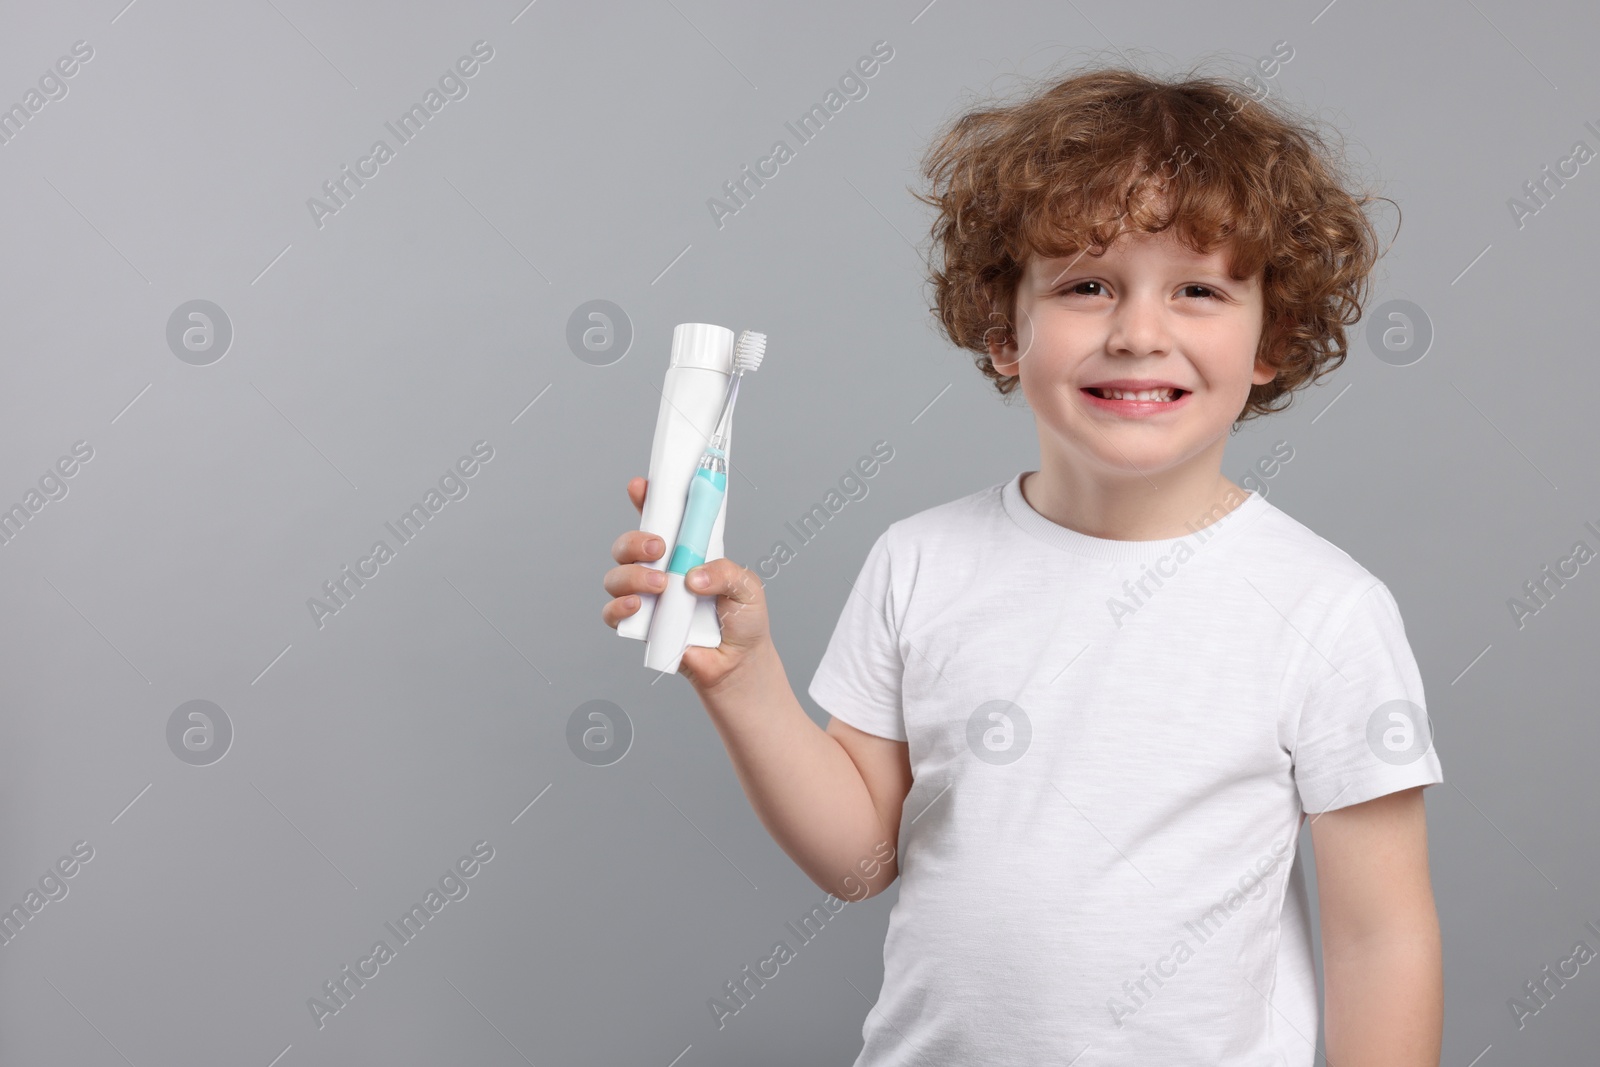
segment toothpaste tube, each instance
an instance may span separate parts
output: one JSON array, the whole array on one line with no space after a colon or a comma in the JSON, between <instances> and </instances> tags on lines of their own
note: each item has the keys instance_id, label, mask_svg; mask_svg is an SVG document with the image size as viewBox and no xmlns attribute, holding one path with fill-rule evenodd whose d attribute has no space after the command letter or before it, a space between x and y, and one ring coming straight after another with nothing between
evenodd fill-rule
<instances>
[{"instance_id":1,"label":"toothpaste tube","mask_svg":"<svg viewBox=\"0 0 1600 1067\"><path fill-rule=\"evenodd\" d=\"M716 427L733 367L734 331L714 324L684 323L675 327L650 458L647 490L638 528L659 537L667 547L660 558L640 564L663 572L670 561L687 502L690 483ZM688 632L687 646L716 647L722 643L715 596L698 597ZM650 627L659 595L641 592L639 610L618 622L618 635L650 642ZM712 527L705 555L706 562L722 557L727 496ZM675 666L682 649L646 649L646 663L671 660ZM727 452L731 462L731 438Z\"/></svg>"}]
</instances>

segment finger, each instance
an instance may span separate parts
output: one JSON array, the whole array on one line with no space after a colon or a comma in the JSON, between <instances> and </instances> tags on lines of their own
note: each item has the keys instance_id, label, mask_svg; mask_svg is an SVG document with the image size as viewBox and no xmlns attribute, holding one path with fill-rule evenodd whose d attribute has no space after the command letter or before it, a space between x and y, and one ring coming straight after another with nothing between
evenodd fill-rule
<instances>
[{"instance_id":1,"label":"finger","mask_svg":"<svg viewBox=\"0 0 1600 1067\"><path fill-rule=\"evenodd\" d=\"M612 600L605 605L602 610L602 619L608 627L616 629L621 620L635 613L640 605L640 598L631 595Z\"/></svg>"},{"instance_id":2,"label":"finger","mask_svg":"<svg viewBox=\"0 0 1600 1067\"><path fill-rule=\"evenodd\" d=\"M613 597L623 597L631 594L660 593L666 588L666 572L640 564L625 564L607 571L603 579L603 589Z\"/></svg>"},{"instance_id":3,"label":"finger","mask_svg":"<svg viewBox=\"0 0 1600 1067\"><path fill-rule=\"evenodd\" d=\"M634 530L623 533L614 541L611 552L613 559L622 564L634 563L640 560L655 560L660 558L665 550L664 540L646 531Z\"/></svg>"},{"instance_id":4,"label":"finger","mask_svg":"<svg viewBox=\"0 0 1600 1067\"><path fill-rule=\"evenodd\" d=\"M628 494L630 500L642 516L642 509L647 490L647 479L637 475L628 483Z\"/></svg>"}]
</instances>

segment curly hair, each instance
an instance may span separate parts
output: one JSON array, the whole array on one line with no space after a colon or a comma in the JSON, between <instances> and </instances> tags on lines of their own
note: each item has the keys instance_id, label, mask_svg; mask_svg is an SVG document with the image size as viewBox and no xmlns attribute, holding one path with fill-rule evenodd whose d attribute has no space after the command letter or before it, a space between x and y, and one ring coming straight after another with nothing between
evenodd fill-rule
<instances>
[{"instance_id":1,"label":"curly hair","mask_svg":"<svg viewBox=\"0 0 1600 1067\"><path fill-rule=\"evenodd\" d=\"M1198 255L1228 243L1233 278L1263 277L1264 323L1257 358L1278 370L1273 381L1253 387L1235 424L1288 407L1293 392L1335 370L1347 356L1345 327L1359 320L1378 253L1376 235L1362 208L1381 197L1352 195L1343 186L1335 157L1309 125L1224 80L1196 77L1166 80L1123 68L1096 68L1067 77L1011 105L974 108L951 123L931 146L920 168L932 191L915 197L936 209L928 267L935 290L932 311L956 346L979 353L976 365L1006 397L1020 380L996 371L985 343L999 330L1001 342L1015 340L1015 296L1031 253L1051 258L1107 249L1123 231L1160 232L1169 228Z\"/></svg>"}]
</instances>

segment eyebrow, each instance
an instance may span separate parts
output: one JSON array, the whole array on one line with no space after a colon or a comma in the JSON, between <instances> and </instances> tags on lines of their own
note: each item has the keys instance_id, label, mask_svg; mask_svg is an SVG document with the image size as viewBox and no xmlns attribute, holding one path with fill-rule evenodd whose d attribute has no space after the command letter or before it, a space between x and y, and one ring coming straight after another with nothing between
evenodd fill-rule
<instances>
[{"instance_id":1,"label":"eyebrow","mask_svg":"<svg viewBox=\"0 0 1600 1067\"><path fill-rule=\"evenodd\" d=\"M1046 284L1053 284L1076 266L1081 265L1088 254L1084 253L1074 257L1054 257L1047 259L1040 259L1036 261L1036 272L1039 278ZM1090 258L1091 263L1098 262Z\"/></svg>"},{"instance_id":2,"label":"eyebrow","mask_svg":"<svg viewBox=\"0 0 1600 1067\"><path fill-rule=\"evenodd\" d=\"M1092 272L1098 261L1091 260L1086 265L1081 258L1075 262L1070 257L1056 257L1037 260L1037 273L1042 285L1058 284L1062 277L1078 269ZM1179 273L1193 270L1193 277L1213 279L1218 285L1249 285L1251 278L1237 279L1232 277L1225 267L1205 265L1179 269Z\"/></svg>"}]
</instances>

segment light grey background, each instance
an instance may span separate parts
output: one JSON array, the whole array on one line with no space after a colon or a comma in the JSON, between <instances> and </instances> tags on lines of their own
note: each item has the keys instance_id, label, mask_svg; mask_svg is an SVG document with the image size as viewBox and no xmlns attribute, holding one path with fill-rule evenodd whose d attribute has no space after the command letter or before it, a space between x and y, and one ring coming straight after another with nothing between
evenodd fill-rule
<instances>
[{"instance_id":1,"label":"light grey background","mask_svg":"<svg viewBox=\"0 0 1600 1067\"><path fill-rule=\"evenodd\" d=\"M611 542L637 520L623 488L646 464L672 326L694 320L767 332L768 360L741 392L727 552L751 566L881 438L896 450L870 486L767 584L776 641L802 704L809 680L868 547L889 522L1037 467L1034 427L935 332L921 269L928 214L907 192L928 137L966 104L1090 52L1243 76L1281 40L1295 49L1272 91L1342 131L1355 166L1405 213L1372 301L1412 300L1436 333L1425 359L1402 368L1376 358L1363 321L1338 375L1232 439L1224 472L1238 481L1281 440L1295 455L1265 486L1271 501L1350 553L1392 587L1424 677L1447 783L1426 791L1446 968L1445 1064L1577 1063L1594 1057L1600 977L1592 963L1519 1032L1507 1002L1600 925L1593 652L1600 577L1589 564L1519 631L1506 602L1600 524L1594 445L1596 176L1588 165L1519 229L1507 201L1600 125L1594 13L1578 5L1430 4L817 4L481 2L434 4L100 0L7 6L0 21L0 104L10 105L81 39L95 54L0 152L0 504L10 507L80 439L95 455L0 553L5 744L0 747L0 902L11 907L80 839L95 855L0 953L0 1062L11 1064L849 1064L881 978L881 943L895 891L847 909L721 1031L706 1003L822 897L757 823L703 709L682 677L657 677L599 618ZM469 887L319 1031L306 1004L480 839L495 850ZM306 605L480 439L495 449L470 486L320 629ZM895 54L831 123L720 229L705 203L776 140L881 39ZM305 205L481 39L495 54L431 122L319 229ZM208 367L182 362L166 344L168 316L192 299L215 301L233 324L231 349ZM587 700L614 701L636 732L620 763L588 766L566 744L568 717ZM196 698L224 708L235 734L223 760L192 767L167 747L168 717ZM596 298L624 308L634 339L624 358L594 367L567 346L568 318Z\"/></svg>"}]
</instances>

